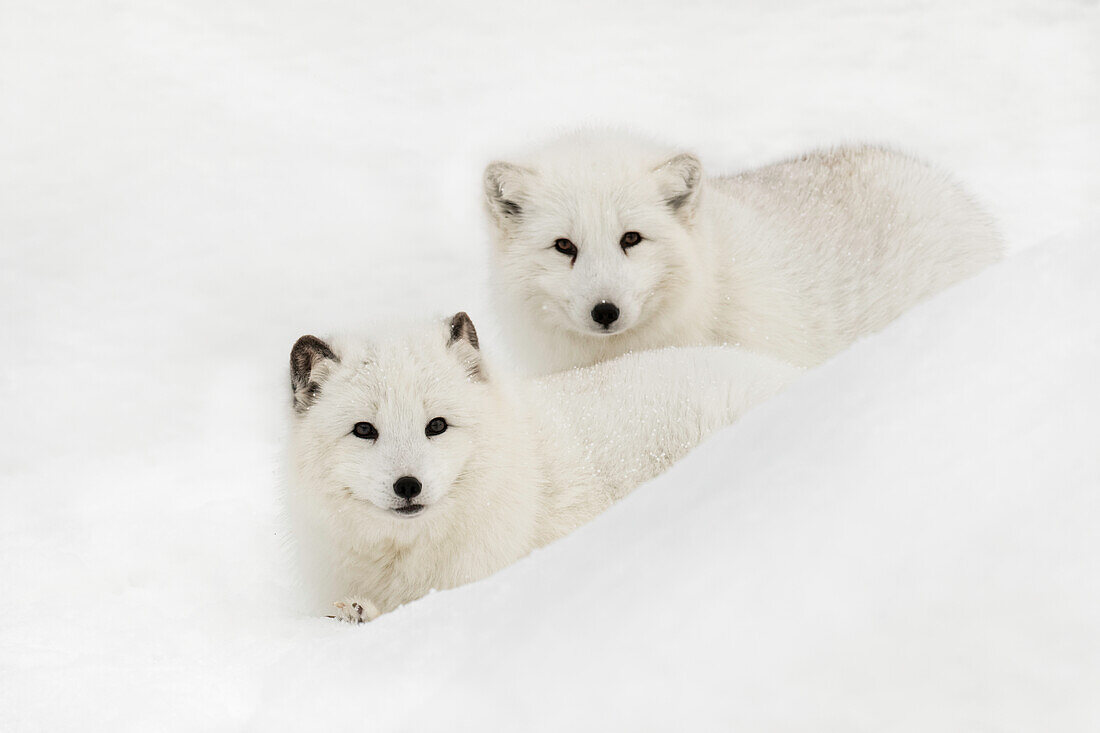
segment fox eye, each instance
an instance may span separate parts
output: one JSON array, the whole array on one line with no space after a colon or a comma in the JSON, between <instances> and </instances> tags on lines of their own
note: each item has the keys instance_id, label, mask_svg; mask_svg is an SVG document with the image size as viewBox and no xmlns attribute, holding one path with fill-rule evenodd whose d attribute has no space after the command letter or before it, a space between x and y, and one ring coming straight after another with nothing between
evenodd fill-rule
<instances>
[{"instance_id":1,"label":"fox eye","mask_svg":"<svg viewBox=\"0 0 1100 733\"><path fill-rule=\"evenodd\" d=\"M623 234L620 241L620 246L625 249L635 246L643 239L639 233L634 231L630 231Z\"/></svg>"},{"instance_id":2,"label":"fox eye","mask_svg":"<svg viewBox=\"0 0 1100 733\"><path fill-rule=\"evenodd\" d=\"M440 417L436 417L428 422L425 429L425 434L429 437L441 434L446 431L448 424L444 418Z\"/></svg>"},{"instance_id":3,"label":"fox eye","mask_svg":"<svg viewBox=\"0 0 1100 733\"><path fill-rule=\"evenodd\" d=\"M352 433L357 437L363 439L376 440L378 437L378 432L374 426L368 422L359 422L354 425Z\"/></svg>"},{"instance_id":4,"label":"fox eye","mask_svg":"<svg viewBox=\"0 0 1100 733\"><path fill-rule=\"evenodd\" d=\"M577 249L574 243L573 243L568 239L563 238L555 240L554 247L558 252L574 258L577 256Z\"/></svg>"}]
</instances>

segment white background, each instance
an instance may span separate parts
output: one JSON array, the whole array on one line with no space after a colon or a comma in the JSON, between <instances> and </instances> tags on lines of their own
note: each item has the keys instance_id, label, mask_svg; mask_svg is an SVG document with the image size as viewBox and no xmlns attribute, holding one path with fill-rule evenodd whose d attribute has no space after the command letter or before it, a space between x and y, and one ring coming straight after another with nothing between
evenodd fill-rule
<instances>
[{"instance_id":1,"label":"white background","mask_svg":"<svg viewBox=\"0 0 1100 733\"><path fill-rule=\"evenodd\" d=\"M1041 516L1029 470L1043 468L1057 518L1096 518L1097 467L1081 446L1096 444L1097 425L1069 408L1095 404L1095 326L1085 323L1100 213L1100 9L1095 2L683 3L33 2L0 1L0 729L9 730L295 727L347 724L373 729L494 725L668 727L688 719L705 729L741 722L844 730L916 728L921 711L936 728L1087 728L1097 720L1081 685L1096 680L1095 584L1096 545L1081 525L1051 520L1014 534L1013 523ZM694 150L712 172L731 172L817 146L861 140L892 144L956 172L999 218L1017 262L856 348L574 537L481 584L427 598L361 630L294 616L275 517L282 429L288 414L287 355L295 337L379 317L471 311L489 355L502 351L485 295L487 240L479 202L482 166L548 134L588 123L628 127ZM847 490L862 531L844 543L799 544L840 515L787 512L822 487ZM867 454L893 466L928 465L936 510L958 518L931 535L898 476L867 470ZM790 434L819 423L848 439L823 453L790 445ZM929 377L917 406L897 397L895 375L920 367ZM705 483L718 496L679 516L670 491ZM712 463L704 457L751 449L791 469ZM963 417L1000 404L1000 443L970 444L988 429ZM981 482L966 471L971 450L989 467L1017 458L1008 476ZM941 604L937 634L904 614L932 598ZM968 426L951 446L920 435L943 422ZM989 390L958 389L963 364L980 364ZM837 654L845 638L859 651L826 674L809 661ZM811 633L802 613L864 620ZM1014 514L989 514L996 491L1015 491ZM732 534L749 507L768 532ZM1055 355L1004 366L1038 341ZM711 624L709 636L681 633L685 620ZM962 334L1000 334L979 351ZM985 568L1004 584L963 582ZM901 590L868 582L878 573L897 579ZM928 570L906 575L913 557L929 558ZM919 436L881 447L873 435ZM935 568L970 568L943 582ZM760 566L798 579L784 585ZM956 515L945 487L961 492ZM648 554L625 552L640 537ZM972 529L994 515L989 535Z\"/></svg>"}]
</instances>

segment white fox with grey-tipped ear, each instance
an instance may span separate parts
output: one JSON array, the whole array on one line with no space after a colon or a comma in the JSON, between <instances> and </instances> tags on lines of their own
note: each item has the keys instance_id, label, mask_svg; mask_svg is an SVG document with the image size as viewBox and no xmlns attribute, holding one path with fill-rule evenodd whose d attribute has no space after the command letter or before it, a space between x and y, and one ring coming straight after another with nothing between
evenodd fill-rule
<instances>
[{"instance_id":1,"label":"white fox with grey-tipped ear","mask_svg":"<svg viewBox=\"0 0 1100 733\"><path fill-rule=\"evenodd\" d=\"M450 588L488 575L583 524L643 482L659 474L711 432L736 420L746 409L780 390L800 370L768 357L728 348L671 349L638 354L540 379L513 379L486 366L471 319L461 312L447 322L399 330L389 336L324 340L304 335L292 349L291 370L294 405L291 434L291 470L285 508L316 610L353 622L368 621L434 589Z\"/></svg>"},{"instance_id":2,"label":"white fox with grey-tipped ear","mask_svg":"<svg viewBox=\"0 0 1100 733\"><path fill-rule=\"evenodd\" d=\"M505 325L534 372L546 372L600 361L631 351L671 346L732 343L804 366L820 363L861 336L881 328L912 305L999 259L1004 248L991 220L950 177L906 155L873 146L818 152L730 177L706 178L698 158L619 134L582 132L558 140L513 163L491 162L484 174L485 193L494 232L492 281Z\"/></svg>"}]
</instances>

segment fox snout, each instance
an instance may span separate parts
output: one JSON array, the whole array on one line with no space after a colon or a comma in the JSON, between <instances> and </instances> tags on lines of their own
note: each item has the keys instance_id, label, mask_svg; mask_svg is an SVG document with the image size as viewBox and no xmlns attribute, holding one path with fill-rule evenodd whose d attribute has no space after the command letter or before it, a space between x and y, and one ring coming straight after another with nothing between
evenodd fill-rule
<instances>
[{"instance_id":1,"label":"fox snout","mask_svg":"<svg viewBox=\"0 0 1100 733\"><path fill-rule=\"evenodd\" d=\"M422 484L416 477L410 476L402 476L396 480L393 484L394 493L399 497L409 500L419 495L422 489Z\"/></svg>"},{"instance_id":2,"label":"fox snout","mask_svg":"<svg viewBox=\"0 0 1100 733\"><path fill-rule=\"evenodd\" d=\"M602 301L594 306L591 312L592 320L607 330L619 317L620 312L618 307L613 303L606 301Z\"/></svg>"}]
</instances>

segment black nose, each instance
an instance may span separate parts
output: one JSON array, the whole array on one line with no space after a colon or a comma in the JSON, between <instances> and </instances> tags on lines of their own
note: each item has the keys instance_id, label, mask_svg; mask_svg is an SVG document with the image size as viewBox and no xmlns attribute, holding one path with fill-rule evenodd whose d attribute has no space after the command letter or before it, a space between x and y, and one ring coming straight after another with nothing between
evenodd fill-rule
<instances>
[{"instance_id":1,"label":"black nose","mask_svg":"<svg viewBox=\"0 0 1100 733\"><path fill-rule=\"evenodd\" d=\"M606 328L619 317L619 309L613 303L607 302L601 302L594 307L591 312L591 316L594 321Z\"/></svg>"},{"instance_id":2,"label":"black nose","mask_svg":"<svg viewBox=\"0 0 1100 733\"><path fill-rule=\"evenodd\" d=\"M410 476L405 476L397 479L393 485L394 492L400 497L407 499L411 499L417 496L421 491L422 486L417 478Z\"/></svg>"}]
</instances>

